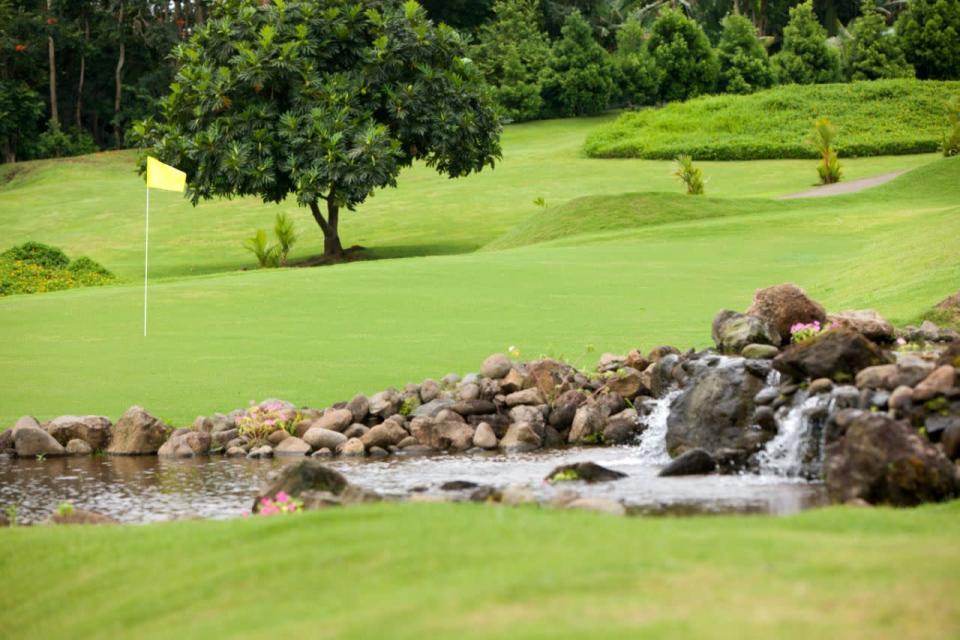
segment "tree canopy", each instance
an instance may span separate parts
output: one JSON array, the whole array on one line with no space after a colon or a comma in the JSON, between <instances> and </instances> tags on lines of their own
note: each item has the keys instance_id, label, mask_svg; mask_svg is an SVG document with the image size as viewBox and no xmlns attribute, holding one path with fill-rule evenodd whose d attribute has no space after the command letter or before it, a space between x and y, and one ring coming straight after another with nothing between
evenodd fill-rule
<instances>
[{"instance_id":1,"label":"tree canopy","mask_svg":"<svg viewBox=\"0 0 960 640\"><path fill-rule=\"evenodd\" d=\"M342 255L338 229L340 208L354 208L379 188L395 185L400 170L417 159L449 177L464 176L492 165L500 157L499 134L501 128L489 92L474 65L465 56L465 43L457 32L442 24L434 27L419 4L412 0L401 4L387 0L229 0L215 5L214 14L187 42L175 48L176 78L157 115L135 125L134 135L143 147L188 174L188 195L193 202L220 196L259 196L265 201L279 202L294 193L299 204L309 207L325 235L325 256ZM320 202L326 202L326 218L320 210Z\"/></svg>"}]
</instances>

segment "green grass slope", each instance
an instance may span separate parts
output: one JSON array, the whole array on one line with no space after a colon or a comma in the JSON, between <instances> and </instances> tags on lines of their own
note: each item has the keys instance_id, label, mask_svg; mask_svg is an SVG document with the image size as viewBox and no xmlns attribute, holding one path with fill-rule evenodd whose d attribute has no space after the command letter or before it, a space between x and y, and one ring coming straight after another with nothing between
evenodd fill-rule
<instances>
[{"instance_id":1,"label":"green grass slope","mask_svg":"<svg viewBox=\"0 0 960 640\"><path fill-rule=\"evenodd\" d=\"M646 160L604 161L581 157L584 135L610 118L550 121L508 126L504 134L504 160L493 170L463 179L449 180L420 165L407 170L399 179L400 188L382 191L355 211L342 215L342 236L346 245L358 244L370 248L373 257L388 258L462 253L477 250L538 210L532 201L542 196L551 208L578 196L641 191L680 191L681 187L672 173L672 163ZM135 173L133 153L105 153L63 160L0 165L0 233L6 246L33 240L61 247L70 255L89 255L129 283L142 278L144 185ZM308 211L293 204L265 205L253 198L206 202L194 208L178 194L155 191L151 197L151 271L155 278L215 273L256 266L252 255L243 249L243 240L258 228L271 229L275 212L289 211L301 238L291 257L296 260L322 254L322 235ZM705 164L709 194L720 197L764 197L802 191L817 179L810 161ZM895 158L872 158L844 163L848 180L928 163L930 155Z\"/></svg>"},{"instance_id":2,"label":"green grass slope","mask_svg":"<svg viewBox=\"0 0 960 640\"><path fill-rule=\"evenodd\" d=\"M817 153L809 141L815 118L828 116L839 128L838 148L841 156L871 156L936 151L946 129L944 104L953 95L960 94L960 83L912 80L885 80L881 81L808 86L788 85L744 96L736 95L707 96L681 103L672 103L661 109L647 109L622 115L616 121L596 130L588 138L585 146L588 156L600 158L628 158L671 159L680 154L688 154L699 160L737 160L775 158L813 158Z\"/></svg>"},{"instance_id":3,"label":"green grass slope","mask_svg":"<svg viewBox=\"0 0 960 640\"><path fill-rule=\"evenodd\" d=\"M719 206L725 215L589 234L601 224L589 222L550 243L460 255L364 262L314 269L291 269L167 280L151 289L151 337L141 336L142 290L137 284L0 299L0 370L7 372L0 386L0 425L7 426L23 413L48 418L61 414L100 413L116 417L135 402L180 425L198 415L243 406L250 400L273 396L317 406L431 376L475 370L484 356L516 344L524 356L554 355L585 364L598 356L589 349L616 351L667 344L706 346L712 317L721 308L747 308L754 289L783 281L795 281L830 308L873 307L897 322L910 321L956 289L960 255L960 159L942 159L875 190L828 199L790 202L739 200L740 212L712 200L687 199L706 209Z\"/></svg>"},{"instance_id":4,"label":"green grass slope","mask_svg":"<svg viewBox=\"0 0 960 640\"><path fill-rule=\"evenodd\" d=\"M832 508L788 518L728 517L618 519L594 514L466 505L370 506L311 513L300 516L220 522L187 522L141 527L60 527L0 530L0 596L5 604L0 638L263 638L296 637L351 638L673 638L802 639L813 638L942 640L960 635L960 545L960 502L909 510Z\"/></svg>"}]
</instances>

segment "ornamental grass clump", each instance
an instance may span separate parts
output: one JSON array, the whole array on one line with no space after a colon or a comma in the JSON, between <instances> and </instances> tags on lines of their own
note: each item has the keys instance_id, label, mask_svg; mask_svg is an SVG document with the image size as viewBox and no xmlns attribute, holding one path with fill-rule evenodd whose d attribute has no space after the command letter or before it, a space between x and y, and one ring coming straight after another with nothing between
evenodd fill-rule
<instances>
[{"instance_id":1,"label":"ornamental grass clump","mask_svg":"<svg viewBox=\"0 0 960 640\"><path fill-rule=\"evenodd\" d=\"M257 405L251 401L251 405L243 414L234 420L239 434L254 443L264 443L270 435L276 431L281 430L293 433L294 427L301 419L299 412L285 407L282 403L273 402Z\"/></svg>"},{"instance_id":2,"label":"ornamental grass clump","mask_svg":"<svg viewBox=\"0 0 960 640\"><path fill-rule=\"evenodd\" d=\"M835 145L837 134L837 129L826 116L822 116L816 120L813 142L820 156L820 162L817 168L821 184L833 184L839 182L843 176Z\"/></svg>"},{"instance_id":3,"label":"ornamental grass clump","mask_svg":"<svg viewBox=\"0 0 960 640\"><path fill-rule=\"evenodd\" d=\"M808 341L816 337L825 331L829 327L822 327L819 321L815 320L810 323L795 323L790 329L792 343L799 343Z\"/></svg>"},{"instance_id":4,"label":"ornamental grass clump","mask_svg":"<svg viewBox=\"0 0 960 640\"><path fill-rule=\"evenodd\" d=\"M676 159L676 168L674 175L680 178L686 187L688 195L702 195L704 192L704 182L701 169L694 166L692 159L689 155L679 155Z\"/></svg>"}]
</instances>

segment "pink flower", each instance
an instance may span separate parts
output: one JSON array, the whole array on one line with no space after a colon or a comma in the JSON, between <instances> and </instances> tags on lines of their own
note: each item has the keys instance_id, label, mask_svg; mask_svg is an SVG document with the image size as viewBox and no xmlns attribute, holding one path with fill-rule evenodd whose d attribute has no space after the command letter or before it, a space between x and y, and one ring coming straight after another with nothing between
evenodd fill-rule
<instances>
[{"instance_id":1,"label":"pink flower","mask_svg":"<svg viewBox=\"0 0 960 640\"><path fill-rule=\"evenodd\" d=\"M276 502L284 503L289 502L290 496L283 491L279 491L275 498Z\"/></svg>"},{"instance_id":2,"label":"pink flower","mask_svg":"<svg viewBox=\"0 0 960 640\"><path fill-rule=\"evenodd\" d=\"M260 499L260 504L265 506L270 505L272 502L269 498L265 497Z\"/></svg>"},{"instance_id":3,"label":"pink flower","mask_svg":"<svg viewBox=\"0 0 960 640\"><path fill-rule=\"evenodd\" d=\"M907 343L905 339L903 337L899 337L896 341L897 344L901 346L905 345Z\"/></svg>"}]
</instances>

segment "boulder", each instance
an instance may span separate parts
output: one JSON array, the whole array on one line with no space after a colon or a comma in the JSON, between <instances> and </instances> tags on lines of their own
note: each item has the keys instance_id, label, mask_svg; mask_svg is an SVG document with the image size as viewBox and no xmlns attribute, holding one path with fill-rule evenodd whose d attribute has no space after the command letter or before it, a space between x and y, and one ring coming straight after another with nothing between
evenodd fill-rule
<instances>
[{"instance_id":1,"label":"boulder","mask_svg":"<svg viewBox=\"0 0 960 640\"><path fill-rule=\"evenodd\" d=\"M502 393L509 394L517 391L523 389L526 381L524 375L514 366L500 382L500 390Z\"/></svg>"},{"instance_id":2,"label":"boulder","mask_svg":"<svg viewBox=\"0 0 960 640\"><path fill-rule=\"evenodd\" d=\"M421 403L427 403L437 398L441 393L441 387L439 383L432 379L426 379L421 384L419 390L419 396Z\"/></svg>"},{"instance_id":3,"label":"boulder","mask_svg":"<svg viewBox=\"0 0 960 640\"><path fill-rule=\"evenodd\" d=\"M605 387L611 392L623 398L633 398L642 393L647 395L650 389L647 389L641 372L631 367L624 367L617 370L605 383Z\"/></svg>"},{"instance_id":4,"label":"boulder","mask_svg":"<svg viewBox=\"0 0 960 640\"><path fill-rule=\"evenodd\" d=\"M960 459L960 425L956 424L952 424L945 429L941 437L941 442L946 456L951 460L955 461Z\"/></svg>"},{"instance_id":5,"label":"boulder","mask_svg":"<svg viewBox=\"0 0 960 640\"><path fill-rule=\"evenodd\" d=\"M599 408L594 405L585 405L578 408L574 417L568 437L569 443L586 443L597 444L601 438L605 425L605 420Z\"/></svg>"},{"instance_id":6,"label":"boulder","mask_svg":"<svg viewBox=\"0 0 960 640\"><path fill-rule=\"evenodd\" d=\"M780 349L775 346L767 344L763 344L751 343L742 349L741 354L744 358L753 359L771 360L780 354Z\"/></svg>"},{"instance_id":7,"label":"boulder","mask_svg":"<svg viewBox=\"0 0 960 640\"><path fill-rule=\"evenodd\" d=\"M827 320L833 328L844 328L859 332L871 340L877 342L893 342L896 336L893 325L873 309L857 310L843 311L829 314Z\"/></svg>"},{"instance_id":8,"label":"boulder","mask_svg":"<svg viewBox=\"0 0 960 640\"><path fill-rule=\"evenodd\" d=\"M65 448L67 455L79 456L90 455L93 453L93 448L86 441L79 439L72 439L67 444Z\"/></svg>"},{"instance_id":9,"label":"boulder","mask_svg":"<svg viewBox=\"0 0 960 640\"><path fill-rule=\"evenodd\" d=\"M14 446L19 457L54 456L63 456L67 453L64 447L47 432L38 426L22 425L15 429L13 436Z\"/></svg>"},{"instance_id":10,"label":"boulder","mask_svg":"<svg viewBox=\"0 0 960 640\"><path fill-rule=\"evenodd\" d=\"M473 437L473 446L485 449L493 449L497 447L497 437L491 426L486 422L481 422L477 427Z\"/></svg>"},{"instance_id":11,"label":"boulder","mask_svg":"<svg viewBox=\"0 0 960 640\"><path fill-rule=\"evenodd\" d=\"M210 433L195 431L189 431L187 432L174 435L163 444L158 451L158 456L165 457L169 457L182 458L206 455L209 451L212 439Z\"/></svg>"},{"instance_id":12,"label":"boulder","mask_svg":"<svg viewBox=\"0 0 960 640\"><path fill-rule=\"evenodd\" d=\"M213 434L223 431L227 431L236 428L236 420L226 415L220 413L216 413L211 416L198 416L193 423L193 430Z\"/></svg>"},{"instance_id":13,"label":"boulder","mask_svg":"<svg viewBox=\"0 0 960 640\"><path fill-rule=\"evenodd\" d=\"M268 445L263 445L250 450L246 457L250 459L258 459L273 458L273 448Z\"/></svg>"},{"instance_id":14,"label":"boulder","mask_svg":"<svg viewBox=\"0 0 960 640\"><path fill-rule=\"evenodd\" d=\"M501 353L491 355L485 359L480 368L481 375L487 378L494 379L502 379L509 373L512 367L512 363L508 357Z\"/></svg>"},{"instance_id":15,"label":"boulder","mask_svg":"<svg viewBox=\"0 0 960 640\"><path fill-rule=\"evenodd\" d=\"M405 429L396 422L392 420L388 420L381 424L374 426L359 439L369 451L374 447L384 447L397 445L404 439L410 435Z\"/></svg>"},{"instance_id":16,"label":"boulder","mask_svg":"<svg viewBox=\"0 0 960 640\"><path fill-rule=\"evenodd\" d=\"M357 438L357 439L361 438L364 434L368 432L370 428L362 424L356 423L347 428L342 434L348 439Z\"/></svg>"},{"instance_id":17,"label":"boulder","mask_svg":"<svg viewBox=\"0 0 960 640\"><path fill-rule=\"evenodd\" d=\"M370 403L367 397L362 394L357 394L347 405L345 408L350 411L353 417L352 419L352 423L362 423L366 418L369 413L370 407Z\"/></svg>"},{"instance_id":18,"label":"boulder","mask_svg":"<svg viewBox=\"0 0 960 640\"><path fill-rule=\"evenodd\" d=\"M635 441L638 435L642 433L644 426L639 422L635 411L630 415L624 415L633 410L627 410L610 418L604 427L602 434L602 439L605 444L627 444Z\"/></svg>"},{"instance_id":19,"label":"boulder","mask_svg":"<svg viewBox=\"0 0 960 640\"><path fill-rule=\"evenodd\" d=\"M856 375L856 387L865 388L893 390L901 386L914 386L926 378L934 369L933 363L914 356L904 356L895 364L877 365L863 369Z\"/></svg>"},{"instance_id":20,"label":"boulder","mask_svg":"<svg viewBox=\"0 0 960 640\"><path fill-rule=\"evenodd\" d=\"M714 457L708 452L703 449L690 449L675 459L660 471L658 475L663 477L693 475L700 475L712 473L717 467Z\"/></svg>"},{"instance_id":21,"label":"boulder","mask_svg":"<svg viewBox=\"0 0 960 640\"><path fill-rule=\"evenodd\" d=\"M773 360L773 368L796 379L813 378L829 378L835 381L852 381L858 372L868 367L886 363L885 357L877 346L858 332L842 329L827 331L811 339L792 345Z\"/></svg>"},{"instance_id":22,"label":"boulder","mask_svg":"<svg viewBox=\"0 0 960 640\"><path fill-rule=\"evenodd\" d=\"M275 499L277 495L282 492L293 498L298 498L306 491L321 492L326 492L336 496L343 494L350 486L344 476L314 459L308 458L301 461L284 466L266 485L262 487L255 500L252 509L254 513L258 512L263 498Z\"/></svg>"},{"instance_id":23,"label":"boulder","mask_svg":"<svg viewBox=\"0 0 960 640\"><path fill-rule=\"evenodd\" d=\"M590 484L594 483L618 480L627 476L627 474L601 466L592 462L581 462L557 467L545 477L545 481L550 482L575 481L582 481Z\"/></svg>"},{"instance_id":24,"label":"boulder","mask_svg":"<svg viewBox=\"0 0 960 640\"><path fill-rule=\"evenodd\" d=\"M268 435L267 440L269 444L275 447L287 438L292 437L290 433L283 429L277 429Z\"/></svg>"},{"instance_id":25,"label":"boulder","mask_svg":"<svg viewBox=\"0 0 960 640\"><path fill-rule=\"evenodd\" d=\"M895 420L884 414L862 412L848 415L851 419L840 437L826 447L824 462L824 478L829 497L834 502L865 501L871 504L890 504L896 506L913 506L926 502L946 500L956 497L958 488L954 466L936 447L927 441L905 422Z\"/></svg>"},{"instance_id":26,"label":"boulder","mask_svg":"<svg viewBox=\"0 0 960 640\"><path fill-rule=\"evenodd\" d=\"M960 369L960 339L951 342L941 353L937 363L939 365L949 365L954 366L955 369Z\"/></svg>"},{"instance_id":27,"label":"boulder","mask_svg":"<svg viewBox=\"0 0 960 640\"><path fill-rule=\"evenodd\" d=\"M565 380L572 378L575 373L575 369L569 365L553 359L546 358L530 363L527 368L529 378L534 386L539 389L545 398L553 398L560 392Z\"/></svg>"},{"instance_id":28,"label":"boulder","mask_svg":"<svg viewBox=\"0 0 960 640\"><path fill-rule=\"evenodd\" d=\"M342 433L317 427L312 427L303 434L302 439L314 449L320 449L325 448L333 450L342 443L347 441L348 437Z\"/></svg>"},{"instance_id":29,"label":"boulder","mask_svg":"<svg viewBox=\"0 0 960 640\"><path fill-rule=\"evenodd\" d=\"M362 441L358 438L351 438L337 446L336 452L345 457L362 457L366 455L366 449Z\"/></svg>"},{"instance_id":30,"label":"boulder","mask_svg":"<svg viewBox=\"0 0 960 640\"><path fill-rule=\"evenodd\" d=\"M956 383L956 371L954 367L950 365L942 365L929 374L926 378L915 387L912 394L912 398L914 402L925 402L939 395L944 395L953 388Z\"/></svg>"},{"instance_id":31,"label":"boulder","mask_svg":"<svg viewBox=\"0 0 960 640\"><path fill-rule=\"evenodd\" d=\"M540 448L543 440L528 422L512 423L506 433L499 443L499 447L504 451L516 453L531 451Z\"/></svg>"},{"instance_id":32,"label":"boulder","mask_svg":"<svg viewBox=\"0 0 960 640\"><path fill-rule=\"evenodd\" d=\"M77 439L82 440L89 444L93 450L102 450L106 448L110 439L112 422L104 416L61 416L48 423L44 428L59 442L65 446L70 440Z\"/></svg>"},{"instance_id":33,"label":"boulder","mask_svg":"<svg viewBox=\"0 0 960 640\"><path fill-rule=\"evenodd\" d=\"M167 440L172 428L159 419L146 412L142 407L134 406L127 410L114 426L112 430L112 438L106 453L113 455L151 455L156 453Z\"/></svg>"},{"instance_id":34,"label":"boulder","mask_svg":"<svg viewBox=\"0 0 960 640\"><path fill-rule=\"evenodd\" d=\"M766 319L729 310L722 310L715 317L712 324L712 337L718 349L723 353L738 354L746 347L751 344L774 345L781 345L781 336L773 326Z\"/></svg>"},{"instance_id":35,"label":"boulder","mask_svg":"<svg viewBox=\"0 0 960 640\"><path fill-rule=\"evenodd\" d=\"M545 401L540 391L536 388L532 388L514 392L506 396L505 401L508 407L512 407L522 405L542 405ZM478 414L489 413L491 411L477 411Z\"/></svg>"},{"instance_id":36,"label":"boulder","mask_svg":"<svg viewBox=\"0 0 960 640\"><path fill-rule=\"evenodd\" d=\"M564 430L570 427L576 414L578 408L586 402L586 395L577 390L570 390L561 394L556 400L553 405L549 415L549 425L559 430Z\"/></svg>"},{"instance_id":37,"label":"boulder","mask_svg":"<svg viewBox=\"0 0 960 640\"><path fill-rule=\"evenodd\" d=\"M411 424L410 432L422 445L439 450L465 451L473 446L474 427L464 422L452 421L443 421L426 418L416 418Z\"/></svg>"},{"instance_id":38,"label":"boulder","mask_svg":"<svg viewBox=\"0 0 960 640\"><path fill-rule=\"evenodd\" d=\"M823 306L809 298L801 288L788 283L757 290L754 295L753 301L746 313L766 320L781 338L781 344L788 344L791 338L790 328L796 323L809 323L817 321L823 324L826 320L826 313Z\"/></svg>"},{"instance_id":39,"label":"boulder","mask_svg":"<svg viewBox=\"0 0 960 640\"><path fill-rule=\"evenodd\" d=\"M704 449L712 454L722 448L753 451L773 435L753 426L754 399L766 382L746 366L747 360L737 359L718 366L704 365L698 368L682 393L672 401L667 423L666 446L671 456L677 456L691 449Z\"/></svg>"},{"instance_id":40,"label":"boulder","mask_svg":"<svg viewBox=\"0 0 960 640\"><path fill-rule=\"evenodd\" d=\"M354 414L350 409L332 409L325 412L323 416L312 423L311 428L319 428L342 433L347 427L356 422Z\"/></svg>"},{"instance_id":41,"label":"boulder","mask_svg":"<svg viewBox=\"0 0 960 640\"><path fill-rule=\"evenodd\" d=\"M285 439L278 445L274 448L274 456L304 456L309 454L311 450L311 446L306 442L299 438L291 436Z\"/></svg>"},{"instance_id":42,"label":"boulder","mask_svg":"<svg viewBox=\"0 0 960 640\"><path fill-rule=\"evenodd\" d=\"M495 404L491 401L482 399L475 399L456 402L446 408L455 413L465 417L495 413L497 409ZM434 413L432 417L438 417L439 413ZM522 394L523 392L517 392Z\"/></svg>"},{"instance_id":43,"label":"boulder","mask_svg":"<svg viewBox=\"0 0 960 640\"><path fill-rule=\"evenodd\" d=\"M14 436L18 430L22 428L33 428L42 429L42 427L35 417L31 416L23 416L17 420L13 427L8 430Z\"/></svg>"},{"instance_id":44,"label":"boulder","mask_svg":"<svg viewBox=\"0 0 960 640\"><path fill-rule=\"evenodd\" d=\"M376 394L369 400L369 413L384 419L398 413L403 401L401 394L394 389L390 389Z\"/></svg>"}]
</instances>

